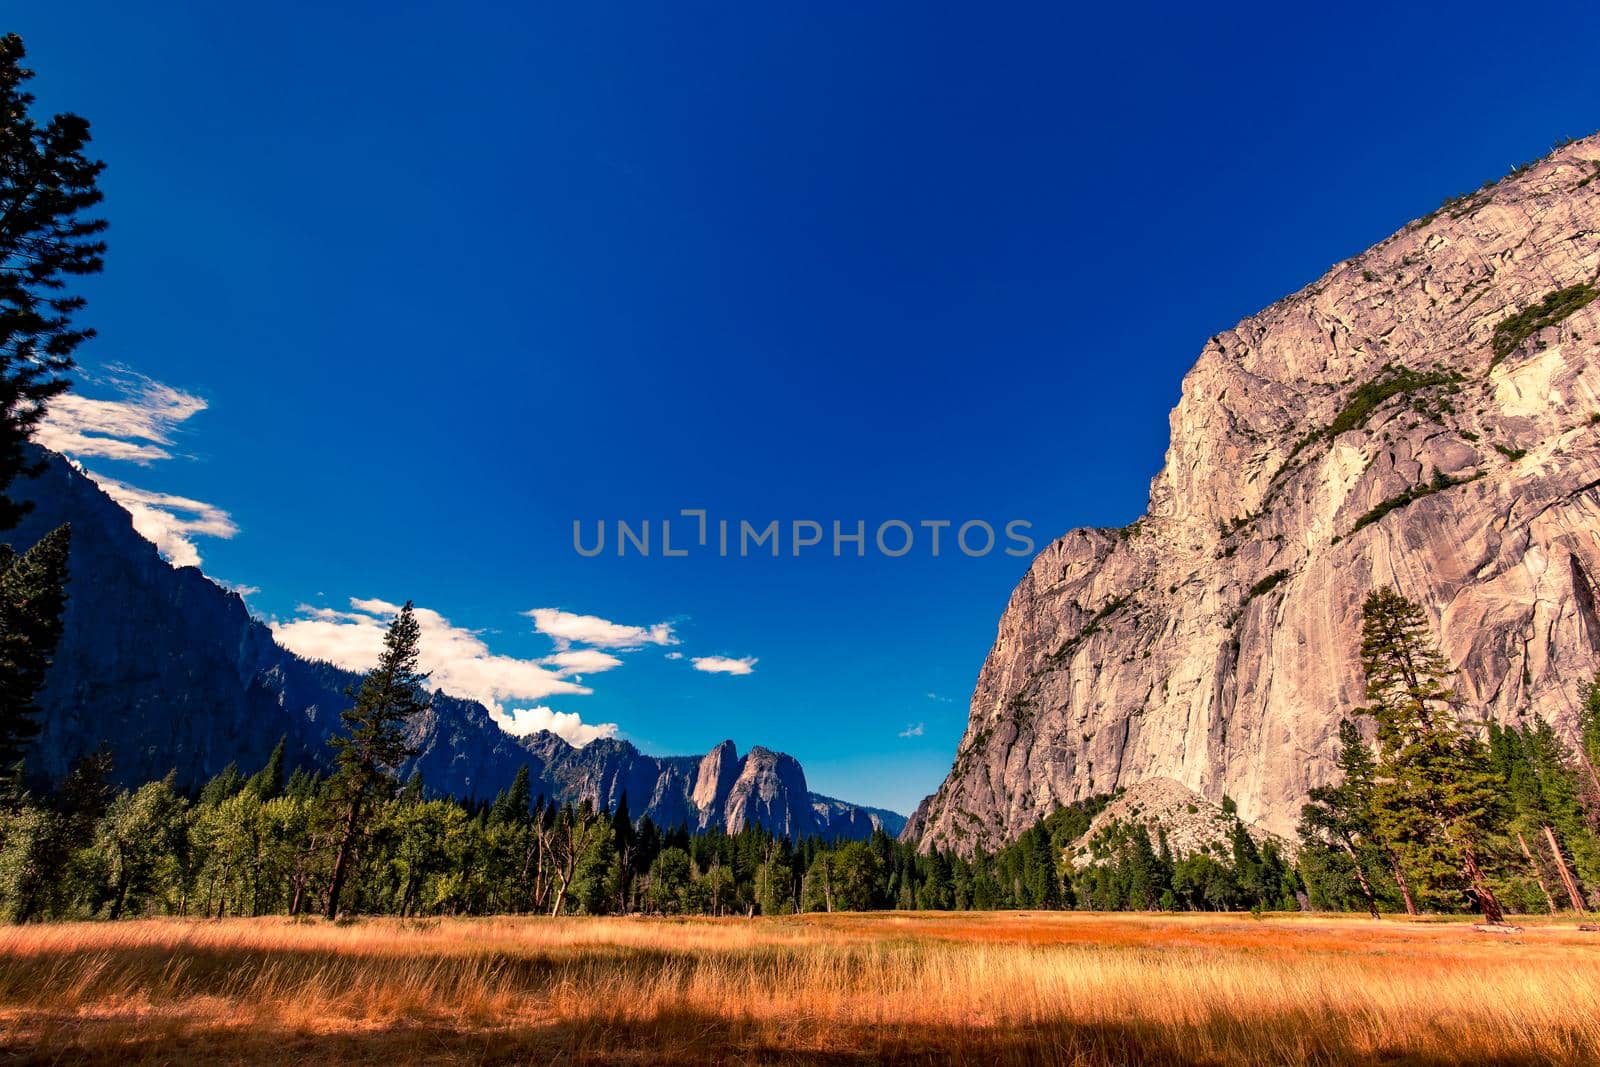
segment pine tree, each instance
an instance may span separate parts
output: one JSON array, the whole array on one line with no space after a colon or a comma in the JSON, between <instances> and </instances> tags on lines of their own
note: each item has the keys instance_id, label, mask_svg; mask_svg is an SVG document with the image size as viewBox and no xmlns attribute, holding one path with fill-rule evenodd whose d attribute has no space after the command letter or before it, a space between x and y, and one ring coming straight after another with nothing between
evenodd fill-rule
<instances>
[{"instance_id":1,"label":"pine tree","mask_svg":"<svg viewBox=\"0 0 1600 1067\"><path fill-rule=\"evenodd\" d=\"M1345 718L1339 725L1340 748L1337 763L1341 773L1339 784L1313 788L1301 813L1300 833L1303 841L1318 843L1338 850L1348 861L1351 874L1372 918L1378 918L1380 914L1373 876L1381 851L1373 837L1373 798L1376 787L1376 766L1370 750L1353 722Z\"/></svg>"},{"instance_id":2,"label":"pine tree","mask_svg":"<svg viewBox=\"0 0 1600 1067\"><path fill-rule=\"evenodd\" d=\"M1585 821L1581 774L1572 750L1559 738L1550 724L1542 719L1516 729L1491 726L1490 748L1496 773L1502 781L1511 816L1509 828L1553 912L1557 908L1551 886L1556 886L1574 911L1586 910L1578 876L1593 882L1600 867L1600 839Z\"/></svg>"},{"instance_id":3,"label":"pine tree","mask_svg":"<svg viewBox=\"0 0 1600 1067\"><path fill-rule=\"evenodd\" d=\"M627 794L624 790L611 819L611 826L615 852L615 868L611 879L616 895L616 910L626 913L630 908L634 875L638 854L638 836L632 820Z\"/></svg>"},{"instance_id":4,"label":"pine tree","mask_svg":"<svg viewBox=\"0 0 1600 1067\"><path fill-rule=\"evenodd\" d=\"M528 767L525 764L519 767L511 786L497 796L491 809L489 820L491 824L515 824L526 823L530 817L532 800L531 795L531 785Z\"/></svg>"},{"instance_id":5,"label":"pine tree","mask_svg":"<svg viewBox=\"0 0 1600 1067\"><path fill-rule=\"evenodd\" d=\"M20 37L10 34L0 37L0 530L13 528L28 508L6 495L17 477L36 470L25 463L25 448L49 401L69 388L64 374L71 369L74 350L94 332L75 325L72 317L85 305L82 297L66 293L67 278L92 274L101 270L105 243L97 238L107 223L84 215L103 199L96 183L105 165L84 155L90 138L88 122L74 114L58 114L41 124L29 114L35 98L23 88L34 73L23 65L26 50Z\"/></svg>"},{"instance_id":6,"label":"pine tree","mask_svg":"<svg viewBox=\"0 0 1600 1067\"><path fill-rule=\"evenodd\" d=\"M263 802L274 799L281 793L283 786L283 774L286 758L286 736L282 736L262 768L246 782L245 788Z\"/></svg>"},{"instance_id":7,"label":"pine tree","mask_svg":"<svg viewBox=\"0 0 1600 1067\"><path fill-rule=\"evenodd\" d=\"M334 920L356 846L362 833L368 806L390 780L395 768L415 753L405 741L404 726L408 720L432 706L423 688L428 676L419 669L420 628L408 599L388 628L379 661L354 695L355 705L341 714L347 733L329 740L336 753L337 770L332 785L343 815L325 909L325 917Z\"/></svg>"},{"instance_id":8,"label":"pine tree","mask_svg":"<svg viewBox=\"0 0 1600 1067\"><path fill-rule=\"evenodd\" d=\"M1586 685L1581 694L1582 702L1579 712L1578 744L1573 755L1573 764L1577 780L1575 784L1590 829L1600 833L1600 674L1594 682Z\"/></svg>"},{"instance_id":9,"label":"pine tree","mask_svg":"<svg viewBox=\"0 0 1600 1067\"><path fill-rule=\"evenodd\" d=\"M197 801L197 806L207 808L215 807L236 794L245 787L247 781L239 770L235 762L229 762L225 767L205 783L201 789Z\"/></svg>"},{"instance_id":10,"label":"pine tree","mask_svg":"<svg viewBox=\"0 0 1600 1067\"><path fill-rule=\"evenodd\" d=\"M1436 904L1446 903L1458 878L1490 923L1503 921L1503 910L1485 874L1483 854L1497 817L1499 794L1484 745L1459 719L1456 694L1445 683L1455 672L1435 646L1420 606L1386 587L1372 592L1364 602L1361 660L1367 679L1365 713L1377 722L1379 743L1378 784L1374 795L1376 835L1395 853L1404 877Z\"/></svg>"},{"instance_id":11,"label":"pine tree","mask_svg":"<svg viewBox=\"0 0 1600 1067\"><path fill-rule=\"evenodd\" d=\"M39 731L36 698L44 683L62 632L68 555L72 530L65 524L52 531L21 556L12 556L0 577L0 765L7 765L20 758L28 743Z\"/></svg>"}]
</instances>

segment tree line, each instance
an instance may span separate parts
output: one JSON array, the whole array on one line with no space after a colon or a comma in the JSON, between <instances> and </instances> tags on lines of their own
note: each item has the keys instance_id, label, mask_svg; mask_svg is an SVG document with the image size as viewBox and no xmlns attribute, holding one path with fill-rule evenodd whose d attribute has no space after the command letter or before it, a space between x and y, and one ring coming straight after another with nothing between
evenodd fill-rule
<instances>
[{"instance_id":1,"label":"tree line","mask_svg":"<svg viewBox=\"0 0 1600 1067\"><path fill-rule=\"evenodd\" d=\"M1532 715L1510 726L1486 721L1449 684L1456 673L1435 645L1421 607L1390 588L1371 592L1364 602L1361 653L1368 704L1339 726L1339 781L1313 791L1302 812L1300 870L1311 906L1372 913L1475 910L1494 923L1508 912L1585 911L1600 904L1600 688L1590 686L1581 703L1574 746L1565 742L1547 721Z\"/></svg>"},{"instance_id":2,"label":"tree line","mask_svg":"<svg viewBox=\"0 0 1600 1067\"><path fill-rule=\"evenodd\" d=\"M70 281L101 271L106 245L100 236L108 224L90 212L103 199L97 183L105 164L88 157L89 123L75 114L62 113L41 121L31 115L34 98L25 88L34 73L24 65L26 50L17 34L0 35L0 533L15 528L32 506L9 495L16 479L40 473L37 465L28 463L26 449L50 402L69 388L74 352L95 333L74 320L85 298L68 291ZM21 554L0 543L0 765L16 760L38 731L35 702L60 636L71 529L62 525Z\"/></svg>"},{"instance_id":3,"label":"tree line","mask_svg":"<svg viewBox=\"0 0 1600 1067\"><path fill-rule=\"evenodd\" d=\"M534 796L526 766L507 790L484 802L430 795L417 775L401 783L391 771L410 756L404 724L428 705L424 674L417 669L419 629L408 603L391 622L379 663L350 694L329 773L285 766L284 744L252 775L230 766L190 796L168 778L119 792L112 788L109 756L90 755L46 796L28 792L19 762L0 792L0 915L11 921L144 915L400 915L574 914L743 915L876 909L1365 910L1371 913L1476 910L1497 921L1507 913L1588 909L1600 884L1600 787L1593 766L1600 744L1600 689L1585 699L1580 746L1570 749L1542 719L1511 727L1475 722L1445 683L1451 671L1432 643L1420 608L1390 590L1378 590L1364 605L1362 656L1369 704L1357 720L1340 724L1340 781L1314 791L1304 810L1297 859L1271 838L1258 843L1226 800L1227 839L1175 856L1160 826L1116 820L1089 833L1110 795L1059 808L997 852L920 851L879 831L867 842L791 841L758 828L695 831L632 818L626 796L614 811Z\"/></svg>"},{"instance_id":4,"label":"tree line","mask_svg":"<svg viewBox=\"0 0 1600 1067\"><path fill-rule=\"evenodd\" d=\"M0 914L15 921L72 916L389 913L398 915L601 912L742 914L880 908L1321 909L1372 913L1474 910L1497 922L1508 912L1583 911L1600 905L1600 689L1584 694L1573 745L1536 716L1508 726L1485 721L1449 684L1455 673L1435 645L1420 607L1389 588L1375 591L1364 602L1361 653L1367 704L1339 726L1338 780L1313 791L1302 811L1295 859L1274 840L1258 844L1234 815L1227 839L1188 855L1174 855L1160 827L1112 822L1079 846L1108 796L1058 809L995 853L918 852L880 832L867 842L790 841L759 830L693 832L630 819L626 799L612 812L531 797L526 770L509 790L488 802L429 796L418 779L397 783L392 771L409 757L404 726L429 705L417 659L418 630L409 603L391 625L380 662L353 693L333 745L330 773L283 766L283 751L248 777L230 767L192 795L169 778L118 792L105 753L89 755L47 793L29 791L20 761L39 729L37 698L61 634L71 531L63 525L20 553L0 543L0 767L12 768L0 783ZM30 506L8 495L17 479L35 473L25 451L50 401L68 389L76 349L95 334L76 320L85 303L69 286L103 268L105 220L94 215L104 163L88 156L89 123L71 112L35 119L22 40L0 36L0 531L14 529Z\"/></svg>"}]
</instances>

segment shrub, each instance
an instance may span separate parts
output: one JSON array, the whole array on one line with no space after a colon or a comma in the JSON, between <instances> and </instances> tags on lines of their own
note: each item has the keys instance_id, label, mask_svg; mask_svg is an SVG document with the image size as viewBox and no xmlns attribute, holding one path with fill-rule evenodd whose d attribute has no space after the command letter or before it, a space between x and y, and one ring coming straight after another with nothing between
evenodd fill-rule
<instances>
[{"instance_id":1,"label":"shrub","mask_svg":"<svg viewBox=\"0 0 1600 1067\"><path fill-rule=\"evenodd\" d=\"M1590 283L1582 283L1549 293L1539 302L1503 320L1495 329L1492 342L1493 359L1490 365L1491 370L1537 331L1562 321L1600 296L1600 290Z\"/></svg>"},{"instance_id":2,"label":"shrub","mask_svg":"<svg viewBox=\"0 0 1600 1067\"><path fill-rule=\"evenodd\" d=\"M1452 478L1436 471L1428 484L1415 486L1381 502L1362 515L1348 532L1351 536L1365 527L1380 520L1391 512L1432 494L1473 481L1482 476L1481 472L1465 478Z\"/></svg>"},{"instance_id":3,"label":"shrub","mask_svg":"<svg viewBox=\"0 0 1600 1067\"><path fill-rule=\"evenodd\" d=\"M1245 598L1246 603L1276 587L1289 576L1289 571L1285 569L1280 569L1265 576L1256 582L1248 591Z\"/></svg>"}]
</instances>

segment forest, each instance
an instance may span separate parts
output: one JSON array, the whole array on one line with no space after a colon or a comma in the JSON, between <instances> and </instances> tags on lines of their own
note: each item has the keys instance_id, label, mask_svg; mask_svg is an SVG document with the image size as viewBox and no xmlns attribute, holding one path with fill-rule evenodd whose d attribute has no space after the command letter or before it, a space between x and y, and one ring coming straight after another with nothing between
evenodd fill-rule
<instances>
[{"instance_id":1,"label":"forest","mask_svg":"<svg viewBox=\"0 0 1600 1067\"><path fill-rule=\"evenodd\" d=\"M626 796L611 810L532 795L526 770L496 798L444 797L394 775L411 754L406 728L431 703L419 664L420 631L409 603L391 622L380 660L354 691L322 765L286 767L282 748L261 768L227 768L197 790L173 776L122 790L106 752L87 754L57 783L29 777L26 759L41 718L37 702L62 633L71 559L71 529L62 525L20 552L0 543L0 768L0 917L13 922L146 916L599 914L746 915L825 911L1048 909L1199 911L1477 912L1496 923L1508 913L1583 911L1600 905L1600 691L1588 689L1563 732L1535 716L1510 724L1492 722L1451 688L1455 670L1440 652L1422 610L1394 589L1374 589L1363 604L1359 650L1367 701L1337 726L1337 776L1307 797L1296 842L1253 838L1224 797L1230 832L1191 854L1175 855L1160 826L1112 822L1084 838L1111 796L1091 797L1055 811L997 851L959 851L948 841L924 854L881 833L867 842L794 841L759 830L669 828L631 817ZM99 182L105 164L89 155L89 123L70 112L36 119L21 38L0 36L0 202L0 531L13 529L30 505L9 495L18 479L37 472L26 453L49 404L71 388L75 351L95 333L77 320L86 303L73 284L101 271L106 248ZM1253 596L1280 580L1277 573L1258 581Z\"/></svg>"},{"instance_id":2,"label":"forest","mask_svg":"<svg viewBox=\"0 0 1600 1067\"><path fill-rule=\"evenodd\" d=\"M428 705L417 661L420 632L408 605L391 625L382 660L354 694L333 747L331 772L285 767L282 744L266 765L247 774L230 765L191 796L168 778L116 791L108 755L89 755L54 790L31 792L20 760L0 789L0 915L9 921L147 916L582 914L744 915L834 911L1047 909L1189 911L1481 912L1493 922L1507 914L1588 910L1600 889L1600 688L1585 693L1577 747L1569 747L1543 719L1513 726L1476 722L1446 684L1452 671L1434 646L1419 608L1392 590L1379 590L1365 604L1362 651L1369 704L1339 726L1339 781L1311 792L1295 848L1253 838L1226 797L1222 808L1234 820L1227 839L1175 856L1161 827L1112 821L1084 839L1110 795L1060 808L997 852L918 851L880 832L866 842L792 841L760 829L696 831L631 818L626 797L611 811L532 796L526 768L507 791L484 801L430 795L417 776L400 782L387 770L407 757L403 724Z\"/></svg>"}]
</instances>

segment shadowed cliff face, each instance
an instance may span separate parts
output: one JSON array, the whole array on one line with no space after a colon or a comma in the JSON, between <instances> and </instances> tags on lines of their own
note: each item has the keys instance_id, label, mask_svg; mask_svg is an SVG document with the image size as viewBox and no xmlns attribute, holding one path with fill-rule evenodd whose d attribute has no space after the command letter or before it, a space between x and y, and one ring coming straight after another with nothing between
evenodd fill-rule
<instances>
[{"instance_id":1,"label":"shadowed cliff face","mask_svg":"<svg viewBox=\"0 0 1600 1067\"><path fill-rule=\"evenodd\" d=\"M1600 269L1600 138L1588 138L1413 225L1208 343L1184 382L1164 466L1153 482L1147 515L1126 530L1077 529L1043 549L1013 594L975 688L967 728L950 775L910 820L905 837L922 845L996 846L1063 803L1156 777L1170 777L1214 801L1231 795L1243 817L1280 834L1292 834L1306 790L1331 778L1338 722L1363 700L1357 651L1361 601L1375 585L1392 585L1425 606L1469 705L1487 719L1542 715L1570 734L1580 687L1600 665L1594 582L1600 567L1600 323L1600 300L1583 305Z\"/></svg>"},{"instance_id":2,"label":"shadowed cliff face","mask_svg":"<svg viewBox=\"0 0 1600 1067\"><path fill-rule=\"evenodd\" d=\"M44 451L46 470L16 491L36 508L6 539L23 549L64 521L73 525L65 631L41 699L43 730L27 756L30 775L57 781L78 757L105 743L113 753L118 781L130 785L176 771L181 785L197 786L232 762L248 772L263 764L280 737L286 737L291 764L327 765L327 737L336 730L357 676L325 663L307 661L281 648L236 594L221 589L195 568L173 568L133 529L129 515L64 459ZM671 826L744 828L756 824L784 834L864 838L878 826L899 834L903 817L811 795L797 761L756 748L740 762L731 740L704 757L648 757L623 740L601 740L578 750L549 732L519 739L501 731L481 704L438 693L430 710L409 724L410 738L420 754L399 770L402 777L418 769L430 790L485 799L510 785L520 766L528 765L536 791L561 802L586 799L611 808L626 794L632 813Z\"/></svg>"}]
</instances>

